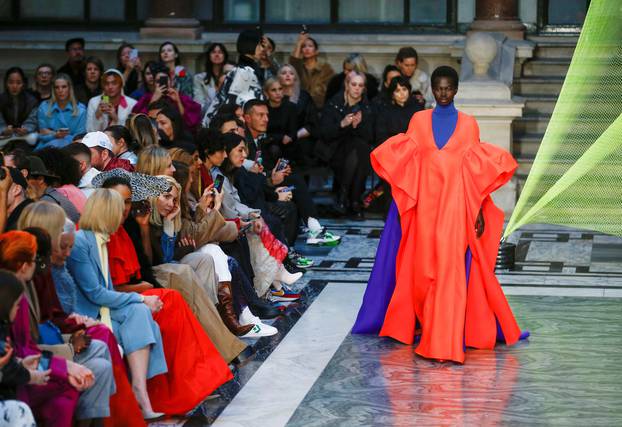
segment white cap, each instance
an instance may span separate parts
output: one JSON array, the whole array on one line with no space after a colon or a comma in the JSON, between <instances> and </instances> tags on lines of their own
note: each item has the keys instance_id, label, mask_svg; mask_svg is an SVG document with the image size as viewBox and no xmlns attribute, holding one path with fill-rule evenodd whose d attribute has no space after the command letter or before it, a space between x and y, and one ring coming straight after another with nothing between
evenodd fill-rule
<instances>
[{"instance_id":1,"label":"white cap","mask_svg":"<svg viewBox=\"0 0 622 427\"><path fill-rule=\"evenodd\" d=\"M90 132L85 135L81 142L90 148L99 147L107 149L113 152L113 146L111 140L108 135L103 132L99 131L93 131L95 132Z\"/></svg>"}]
</instances>

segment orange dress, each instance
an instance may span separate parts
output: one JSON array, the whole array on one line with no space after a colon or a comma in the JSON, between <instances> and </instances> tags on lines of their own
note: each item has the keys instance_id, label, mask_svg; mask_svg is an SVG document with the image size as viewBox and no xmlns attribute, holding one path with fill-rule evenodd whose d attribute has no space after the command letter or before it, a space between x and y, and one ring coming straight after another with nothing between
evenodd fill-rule
<instances>
[{"instance_id":1,"label":"orange dress","mask_svg":"<svg viewBox=\"0 0 622 427\"><path fill-rule=\"evenodd\" d=\"M141 293L144 295L156 295L163 301L163 309L152 315L160 329L168 372L154 377L147 381L148 392L154 412L163 412L169 415L184 415L203 401L216 389L233 378L232 374L227 364L209 338L179 292L169 289L152 289ZM131 239L122 225L110 238L108 246L110 273L115 286L126 284L132 279L140 279L140 265Z\"/></svg>"},{"instance_id":2,"label":"orange dress","mask_svg":"<svg viewBox=\"0 0 622 427\"><path fill-rule=\"evenodd\" d=\"M434 141L432 126L432 109L414 114L406 133L396 135L374 150L371 156L372 165L379 176L389 183L400 215L402 237L396 261L396 285L380 333L408 344L413 344L417 320L421 329L421 338L415 352L423 357L464 362L465 355L464 346L493 349L497 338L497 320L508 345L519 340L520 331L494 272L495 262L503 225L504 213L493 204L490 194L509 180L518 165L509 153L493 145L480 142L478 125L474 118L460 112L455 131L445 146L439 150ZM485 222L485 232L477 239L474 226L481 207ZM472 265L467 289L464 257L468 247L472 253Z\"/></svg>"}]
</instances>

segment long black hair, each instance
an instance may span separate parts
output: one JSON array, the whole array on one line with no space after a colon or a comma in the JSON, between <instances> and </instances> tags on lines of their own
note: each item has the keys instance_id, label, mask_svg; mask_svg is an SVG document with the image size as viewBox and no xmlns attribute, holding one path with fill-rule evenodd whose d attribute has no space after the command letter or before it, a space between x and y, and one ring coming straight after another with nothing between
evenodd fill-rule
<instances>
[{"instance_id":1,"label":"long black hair","mask_svg":"<svg viewBox=\"0 0 622 427\"><path fill-rule=\"evenodd\" d=\"M204 81L205 84L209 84L212 79L216 85L219 78L223 73L224 66L227 64L229 56L228 52L226 48L222 43L217 42L211 44L206 51L205 68L206 75ZM224 58L222 63L220 67L219 75L215 75L213 72L213 65L214 65L211 61L210 55L216 48L220 48L223 53Z\"/></svg>"},{"instance_id":2,"label":"long black hair","mask_svg":"<svg viewBox=\"0 0 622 427\"><path fill-rule=\"evenodd\" d=\"M4 76L4 93L0 97L0 111L4 118L6 125L11 125L14 127L21 127L22 123L27 119L33 108L36 108L37 102L35 98L31 96L26 92L28 81L23 69L19 67L11 67L6 72ZM9 77L13 74L19 74L23 82L23 86L21 92L15 97L10 95L8 91L8 83Z\"/></svg>"},{"instance_id":3,"label":"long black hair","mask_svg":"<svg viewBox=\"0 0 622 427\"><path fill-rule=\"evenodd\" d=\"M113 125L106 128L104 132L110 132L115 140L122 139L124 140L129 151L135 152L139 148L130 131L128 128L122 125Z\"/></svg>"}]
</instances>

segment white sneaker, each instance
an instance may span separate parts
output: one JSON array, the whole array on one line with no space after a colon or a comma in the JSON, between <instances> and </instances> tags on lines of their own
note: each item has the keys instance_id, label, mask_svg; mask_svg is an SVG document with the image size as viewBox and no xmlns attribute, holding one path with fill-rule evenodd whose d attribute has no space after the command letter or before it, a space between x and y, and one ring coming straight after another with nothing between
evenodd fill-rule
<instances>
[{"instance_id":1,"label":"white sneaker","mask_svg":"<svg viewBox=\"0 0 622 427\"><path fill-rule=\"evenodd\" d=\"M257 338L270 336L274 335L278 333L278 329L272 326L262 323L260 318L252 314L252 313L248 307L245 307L239 318L239 322L242 324L254 324L253 328L246 334L241 337L248 338Z\"/></svg>"}]
</instances>

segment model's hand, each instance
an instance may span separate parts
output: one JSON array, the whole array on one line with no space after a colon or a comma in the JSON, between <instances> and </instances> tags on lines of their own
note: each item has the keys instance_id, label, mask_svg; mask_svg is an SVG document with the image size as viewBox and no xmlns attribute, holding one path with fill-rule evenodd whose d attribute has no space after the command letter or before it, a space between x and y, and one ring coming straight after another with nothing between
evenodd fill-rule
<instances>
[{"instance_id":1,"label":"model's hand","mask_svg":"<svg viewBox=\"0 0 622 427\"><path fill-rule=\"evenodd\" d=\"M475 227L477 239L478 237L479 239L484 232L485 228L485 223L483 215L482 210L480 209L476 222Z\"/></svg>"}]
</instances>

